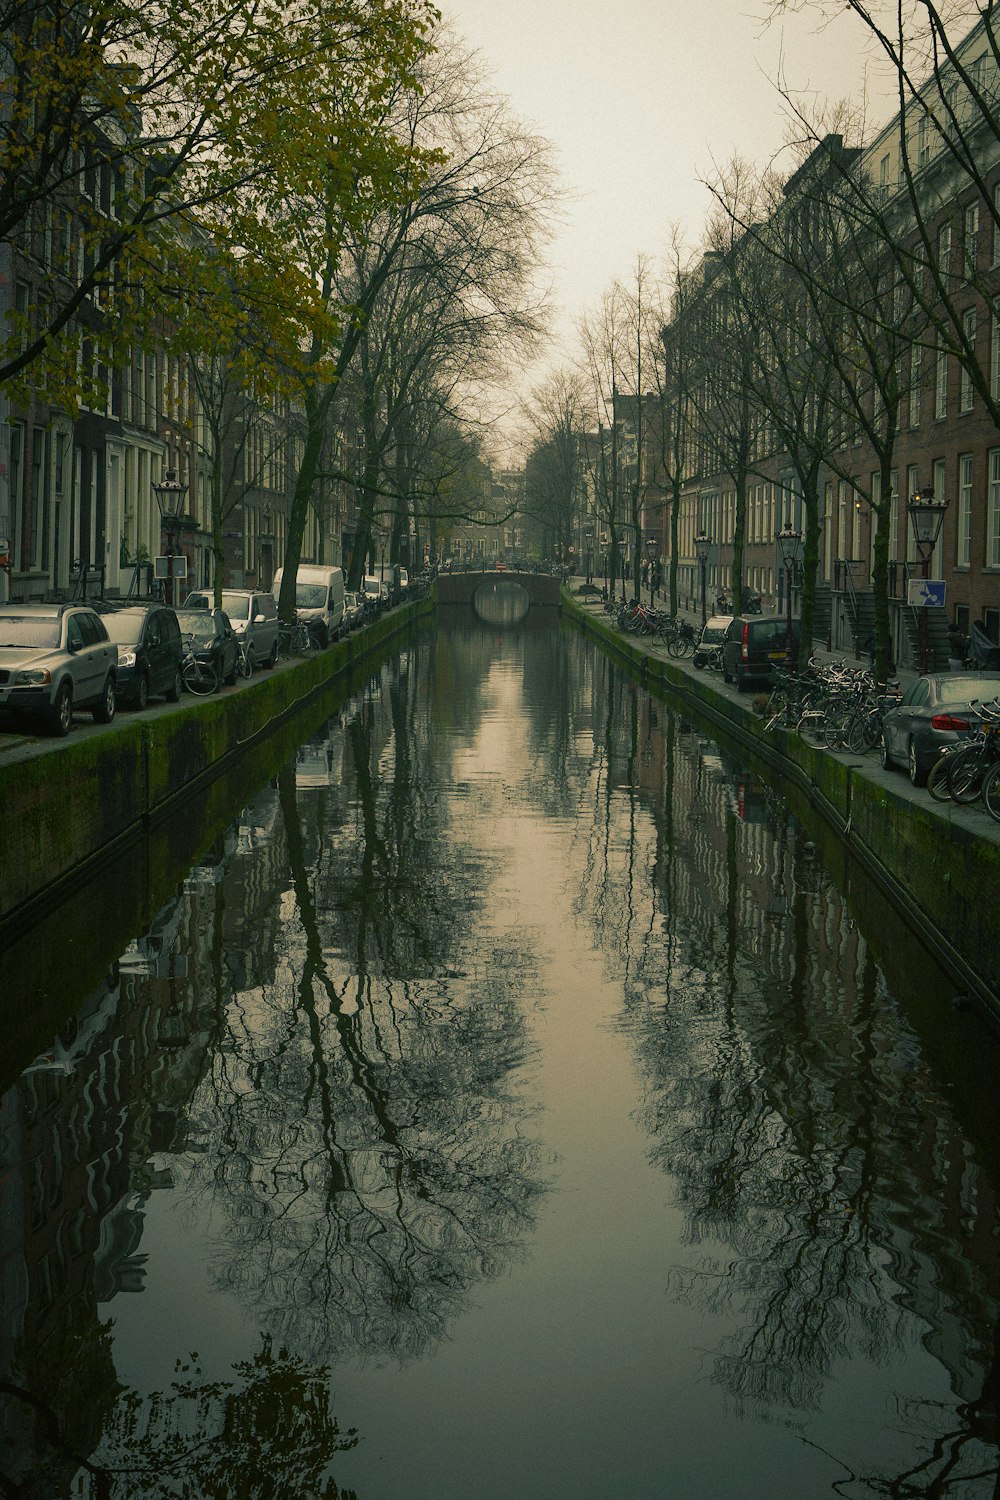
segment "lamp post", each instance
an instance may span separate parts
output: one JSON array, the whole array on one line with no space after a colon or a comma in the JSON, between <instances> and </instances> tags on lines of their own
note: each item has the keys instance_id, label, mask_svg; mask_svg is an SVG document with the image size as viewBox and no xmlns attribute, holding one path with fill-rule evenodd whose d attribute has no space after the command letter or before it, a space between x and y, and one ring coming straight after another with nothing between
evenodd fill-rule
<instances>
[{"instance_id":1,"label":"lamp post","mask_svg":"<svg viewBox=\"0 0 1000 1500\"><path fill-rule=\"evenodd\" d=\"M786 578L786 630L785 659L786 667L791 669L794 655L794 645L792 621L792 591L794 568L801 563L803 548L802 533L793 529L790 520L787 520L776 538L779 564L785 568Z\"/></svg>"},{"instance_id":2,"label":"lamp post","mask_svg":"<svg viewBox=\"0 0 1000 1500\"><path fill-rule=\"evenodd\" d=\"M654 604L656 581L656 574L657 538L653 536L646 536L647 571L650 597L650 606Z\"/></svg>"},{"instance_id":3,"label":"lamp post","mask_svg":"<svg viewBox=\"0 0 1000 1500\"><path fill-rule=\"evenodd\" d=\"M922 580L928 580L931 559L940 535L948 499L936 500L934 486L925 486L910 498L908 509L916 547L920 559ZM929 660L927 591L925 587L919 626L919 671L922 676L928 671Z\"/></svg>"},{"instance_id":4,"label":"lamp post","mask_svg":"<svg viewBox=\"0 0 1000 1500\"><path fill-rule=\"evenodd\" d=\"M711 541L703 528L694 538L695 551L700 570L701 611L703 630L707 620L706 579L707 567Z\"/></svg>"},{"instance_id":5,"label":"lamp post","mask_svg":"<svg viewBox=\"0 0 1000 1500\"><path fill-rule=\"evenodd\" d=\"M173 587L175 545L175 534L181 520L181 502L187 491L187 484L178 480L175 469L168 468L160 481L152 485L160 511L163 526L167 539L167 562L165 595L167 604L173 607Z\"/></svg>"}]
</instances>

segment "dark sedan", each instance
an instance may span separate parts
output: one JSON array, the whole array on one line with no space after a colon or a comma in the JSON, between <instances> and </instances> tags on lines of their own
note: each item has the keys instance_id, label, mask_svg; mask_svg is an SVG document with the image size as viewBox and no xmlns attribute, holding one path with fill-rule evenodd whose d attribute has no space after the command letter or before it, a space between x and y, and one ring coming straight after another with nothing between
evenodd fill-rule
<instances>
[{"instance_id":1,"label":"dark sedan","mask_svg":"<svg viewBox=\"0 0 1000 1500\"><path fill-rule=\"evenodd\" d=\"M215 670L217 682L232 685L236 679L238 643L229 618L222 610L183 609L176 611L181 633L197 658L210 664Z\"/></svg>"},{"instance_id":2,"label":"dark sedan","mask_svg":"<svg viewBox=\"0 0 1000 1500\"><path fill-rule=\"evenodd\" d=\"M883 767L899 766L907 770L914 785L923 785L931 768L943 749L968 736L979 724L976 704L991 702L1000 694L1000 671L930 674L919 677L904 693L899 704L887 713L883 722L881 756Z\"/></svg>"}]
</instances>

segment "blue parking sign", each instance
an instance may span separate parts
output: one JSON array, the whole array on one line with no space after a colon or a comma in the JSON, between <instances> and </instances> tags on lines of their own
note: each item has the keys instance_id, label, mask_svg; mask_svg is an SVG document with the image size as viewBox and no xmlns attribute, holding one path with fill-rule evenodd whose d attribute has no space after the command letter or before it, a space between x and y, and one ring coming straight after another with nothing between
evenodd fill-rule
<instances>
[{"instance_id":1,"label":"blue parking sign","mask_svg":"<svg viewBox=\"0 0 1000 1500\"><path fill-rule=\"evenodd\" d=\"M907 598L908 605L914 607L943 607L945 603L946 586L944 581L919 578L912 578L908 581Z\"/></svg>"}]
</instances>

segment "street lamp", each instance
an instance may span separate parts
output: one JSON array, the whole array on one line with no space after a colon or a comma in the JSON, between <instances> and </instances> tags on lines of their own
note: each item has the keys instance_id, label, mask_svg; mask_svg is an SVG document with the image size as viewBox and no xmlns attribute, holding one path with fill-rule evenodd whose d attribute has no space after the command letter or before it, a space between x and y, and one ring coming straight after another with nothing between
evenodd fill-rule
<instances>
[{"instance_id":1,"label":"street lamp","mask_svg":"<svg viewBox=\"0 0 1000 1500\"><path fill-rule=\"evenodd\" d=\"M650 595L650 605L652 606L655 598L656 578L657 544L657 539L654 534L646 537L647 564Z\"/></svg>"},{"instance_id":2,"label":"street lamp","mask_svg":"<svg viewBox=\"0 0 1000 1500\"><path fill-rule=\"evenodd\" d=\"M936 500L934 486L925 486L910 498L908 509L916 547L921 563L922 580L926 581L929 577L931 559L940 535L948 499ZM928 671L929 659L928 630L928 591L925 585L920 592L922 607L919 625L919 671L922 676Z\"/></svg>"},{"instance_id":3,"label":"street lamp","mask_svg":"<svg viewBox=\"0 0 1000 1500\"><path fill-rule=\"evenodd\" d=\"M701 610L703 630L707 619L706 588L706 577L707 565L711 544L709 537L703 529L694 538L695 551L700 570Z\"/></svg>"},{"instance_id":4,"label":"street lamp","mask_svg":"<svg viewBox=\"0 0 1000 1500\"><path fill-rule=\"evenodd\" d=\"M158 504L167 540L166 603L172 607L174 603L173 588L175 546L175 535L181 523L181 502L187 491L187 484L178 480L175 469L168 468L160 481L152 485Z\"/></svg>"},{"instance_id":5,"label":"street lamp","mask_svg":"<svg viewBox=\"0 0 1000 1500\"><path fill-rule=\"evenodd\" d=\"M801 563L803 548L802 533L792 528L790 520L786 520L785 525L776 537L779 564L785 568L786 576L786 632L785 655L786 668L791 669L794 655L794 645L792 621L792 589L794 569Z\"/></svg>"}]
</instances>

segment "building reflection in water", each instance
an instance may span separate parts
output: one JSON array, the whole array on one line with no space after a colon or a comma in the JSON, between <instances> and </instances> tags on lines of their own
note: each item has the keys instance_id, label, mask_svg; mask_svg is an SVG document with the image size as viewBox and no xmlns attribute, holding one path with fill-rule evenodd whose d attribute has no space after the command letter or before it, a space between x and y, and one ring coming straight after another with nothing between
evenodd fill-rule
<instances>
[{"instance_id":1,"label":"building reflection in water","mask_svg":"<svg viewBox=\"0 0 1000 1500\"><path fill-rule=\"evenodd\" d=\"M323 1465L354 1442L331 1411L324 1361L332 1349L407 1362L457 1328L474 1286L501 1275L525 1252L548 1180L521 1069L530 1048L525 1006L537 976L531 937L494 948L484 903L490 855L476 834L479 821L502 816L503 786L467 781L458 748L485 715L497 647L491 630L463 625L412 649L360 688L257 796L0 1102L3 1478L9 1487L40 1476L55 1494L84 1472L132 1466L130 1496L144 1493L135 1473L204 1453L209 1468L177 1472L214 1493L240 1495L259 1429L285 1432L274 1454L287 1493L314 1493ZM743 1413L813 1410L846 1355L880 1364L915 1317L954 1394L950 1412L912 1414L916 1473L930 1487L947 1465L994 1472L997 1408L996 1095L975 1073L994 1054L965 1014L957 1041L948 984L911 945L890 942L891 917L759 778L581 643L534 624L508 638L531 704L524 797L565 831L578 909L621 985L619 1017L643 1078L638 1110L654 1167L672 1177L686 1218L688 1254L669 1276L672 1297L726 1316L731 1332L711 1353L712 1375ZM265 1333L254 1358L221 1377L192 1366L150 1400L119 1387L108 1311L144 1287L146 1214L167 1193L213 1221L213 1279Z\"/></svg>"}]
</instances>

